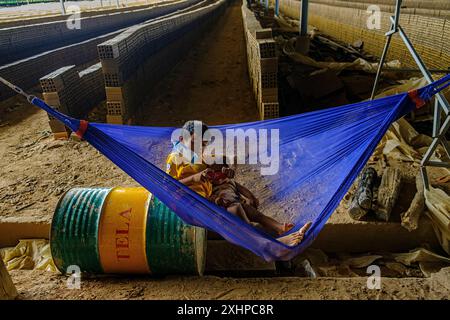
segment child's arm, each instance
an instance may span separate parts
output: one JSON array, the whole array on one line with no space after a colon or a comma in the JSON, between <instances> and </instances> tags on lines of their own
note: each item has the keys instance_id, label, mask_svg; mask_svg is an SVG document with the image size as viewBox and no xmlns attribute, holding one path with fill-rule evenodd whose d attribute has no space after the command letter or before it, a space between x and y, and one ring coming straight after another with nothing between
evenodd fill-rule
<instances>
[{"instance_id":1,"label":"child's arm","mask_svg":"<svg viewBox=\"0 0 450 320\"><path fill-rule=\"evenodd\" d=\"M243 195L244 197L248 198L252 201L255 208L257 208L259 205L259 201L254 195L251 191L242 185L236 182L235 182L239 193Z\"/></svg>"},{"instance_id":2,"label":"child's arm","mask_svg":"<svg viewBox=\"0 0 450 320\"><path fill-rule=\"evenodd\" d=\"M182 183L186 185L203 181L206 181L207 179L207 173L211 170L208 168L198 173L194 174L190 176L179 180Z\"/></svg>"},{"instance_id":3,"label":"child's arm","mask_svg":"<svg viewBox=\"0 0 450 320\"><path fill-rule=\"evenodd\" d=\"M168 157L167 162L166 173L178 180L182 183L186 185L202 181L206 181L204 180L207 179L206 174L210 171L209 167L201 172L192 175L182 179L179 179L179 174L177 170L176 166L174 162L174 158L177 155L171 154Z\"/></svg>"}]
</instances>

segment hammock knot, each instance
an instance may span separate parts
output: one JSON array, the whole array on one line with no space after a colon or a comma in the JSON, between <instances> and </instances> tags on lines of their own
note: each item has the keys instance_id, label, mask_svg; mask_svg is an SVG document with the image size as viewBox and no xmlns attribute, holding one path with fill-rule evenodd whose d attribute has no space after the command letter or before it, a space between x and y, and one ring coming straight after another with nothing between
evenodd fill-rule
<instances>
[{"instance_id":1,"label":"hammock knot","mask_svg":"<svg viewBox=\"0 0 450 320\"><path fill-rule=\"evenodd\" d=\"M415 103L416 107L416 109L419 109L426 105L426 100L425 100L420 96L419 91L419 90L415 89L417 90L412 90L408 92L408 95L412 101L413 102Z\"/></svg>"},{"instance_id":2,"label":"hammock knot","mask_svg":"<svg viewBox=\"0 0 450 320\"><path fill-rule=\"evenodd\" d=\"M88 121L84 120L80 120L80 123L78 129L75 133L80 139L83 139L83 137L87 129L88 125Z\"/></svg>"}]
</instances>

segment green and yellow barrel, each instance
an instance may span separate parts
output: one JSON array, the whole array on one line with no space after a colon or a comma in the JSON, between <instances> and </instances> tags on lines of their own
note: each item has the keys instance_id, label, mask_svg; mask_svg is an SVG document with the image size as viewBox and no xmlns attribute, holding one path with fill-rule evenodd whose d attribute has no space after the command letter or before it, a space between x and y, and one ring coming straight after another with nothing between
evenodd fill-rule
<instances>
[{"instance_id":1,"label":"green and yellow barrel","mask_svg":"<svg viewBox=\"0 0 450 320\"><path fill-rule=\"evenodd\" d=\"M162 275L163 274L193 274L202 275L205 267L206 245L206 230L186 224L171 210L144 188L75 188L68 191L61 197L54 214L51 228L50 243L54 264L64 274L69 266L76 265L84 272L95 273L129 273Z\"/></svg>"}]
</instances>

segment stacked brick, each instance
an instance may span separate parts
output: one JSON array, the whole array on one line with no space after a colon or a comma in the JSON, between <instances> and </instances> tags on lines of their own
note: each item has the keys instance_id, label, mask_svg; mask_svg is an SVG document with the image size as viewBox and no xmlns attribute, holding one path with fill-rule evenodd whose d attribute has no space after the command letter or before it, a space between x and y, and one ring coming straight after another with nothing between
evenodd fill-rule
<instances>
[{"instance_id":1,"label":"stacked brick","mask_svg":"<svg viewBox=\"0 0 450 320\"><path fill-rule=\"evenodd\" d=\"M242 8L242 12L247 49L247 55L249 74L255 98L256 99L261 120L275 118L279 117L278 86L278 59L276 53L276 44L273 38L271 29L263 29L252 11L250 11L244 2Z\"/></svg>"},{"instance_id":2,"label":"stacked brick","mask_svg":"<svg viewBox=\"0 0 450 320\"><path fill-rule=\"evenodd\" d=\"M98 45L98 53L103 69L107 100L107 123L122 124L132 122L134 118L138 117L143 100L148 94L149 89L167 72L192 44L193 37L197 37L207 24L223 11L227 1L219 0L211 4L200 6L196 9L190 10L144 24L132 27L112 39Z\"/></svg>"},{"instance_id":3,"label":"stacked brick","mask_svg":"<svg viewBox=\"0 0 450 320\"><path fill-rule=\"evenodd\" d=\"M41 78L40 81L43 92L44 101L57 110L63 113L76 118L84 118L91 109L105 99L105 93L101 65L98 63L78 73L74 65L63 67ZM49 125L56 138L68 138L69 132L62 123L50 116L49 117Z\"/></svg>"},{"instance_id":4,"label":"stacked brick","mask_svg":"<svg viewBox=\"0 0 450 320\"><path fill-rule=\"evenodd\" d=\"M35 24L0 28L0 65L27 57L37 53L46 51L76 42L78 42L104 34L139 23L185 8L198 0L183 0L170 3L160 4L150 7L135 9L126 9L116 13L100 14L93 16L86 16L82 13L79 19L80 28L69 28L71 22L70 17L65 17L57 21L42 22Z\"/></svg>"},{"instance_id":5,"label":"stacked brick","mask_svg":"<svg viewBox=\"0 0 450 320\"><path fill-rule=\"evenodd\" d=\"M390 27L390 18L393 14L395 1L391 0L381 0L375 2L381 11L381 29L369 29L367 25L371 12L367 11L370 5L376 4L371 0L346 1L338 0L310 0L309 24L315 26L324 33L347 43L352 43L358 40L364 40L364 49L373 55L380 56L383 50L385 39L385 33ZM428 68L447 69L450 65L450 27L450 1L446 0L427 1L409 0L404 0L400 23L426 64ZM399 59L404 66L415 67L415 63L401 39L397 36L393 38L388 59ZM295 19L299 19L300 11L300 2L296 0L280 0L280 12Z\"/></svg>"},{"instance_id":6,"label":"stacked brick","mask_svg":"<svg viewBox=\"0 0 450 320\"><path fill-rule=\"evenodd\" d=\"M63 26L45 23L38 26L27 26L28 33L23 30L19 32L18 29L0 29L0 59L8 59L7 55L14 56L16 61L19 58L19 54L25 54L27 58L4 65L0 67L0 74L7 79L25 90L30 88L37 84L40 78L53 70L69 65L80 65L91 62L97 58L97 45L119 34L122 30L113 31L90 39L74 43L75 41L79 41L80 37L70 34L75 37L70 38L72 44L61 47L64 43L59 36L54 35L55 30L60 30L60 28L65 28L65 20ZM138 12L145 13L146 18L156 17L162 15L168 14L187 8L200 0L186 0L184 1L179 1L168 4L158 4L151 8L142 9ZM136 20L134 13L124 12L120 14L111 14L107 15L108 20L115 21L118 19L127 20L131 24L141 20ZM14 95L14 92L8 88L0 85L0 102ZM54 49L31 56L36 48L39 51L49 47L44 44L48 42L52 46L57 46L58 48ZM36 44L33 38L40 39L45 38L44 42ZM52 31L45 29L49 25L53 25L56 29ZM100 29L91 28L90 37ZM15 41L24 32L22 41ZM68 32L73 30L67 29L64 33L65 38ZM82 24L82 29L87 26Z\"/></svg>"}]
</instances>

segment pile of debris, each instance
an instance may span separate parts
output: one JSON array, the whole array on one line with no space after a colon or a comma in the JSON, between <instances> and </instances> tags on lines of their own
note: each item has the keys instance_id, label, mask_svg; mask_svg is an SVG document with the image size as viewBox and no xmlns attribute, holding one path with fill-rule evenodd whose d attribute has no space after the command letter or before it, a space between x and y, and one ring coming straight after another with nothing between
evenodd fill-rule
<instances>
[{"instance_id":1,"label":"pile of debris","mask_svg":"<svg viewBox=\"0 0 450 320\"><path fill-rule=\"evenodd\" d=\"M407 198L411 199L409 207L400 214L401 223L404 228L410 231L417 230L421 216L425 213L431 220L438 239L443 249L450 255L450 170L443 168L433 168L433 178L429 190L424 189L423 181L419 171L420 161L431 143L432 138L426 135L418 133L405 119L398 119L391 127L381 141L350 193L353 195L348 204L348 213L354 220L361 220L371 216L383 221L393 221L391 216L394 207L400 198ZM433 161L446 161L450 160L444 149L440 146L432 157ZM414 179L415 188L411 190L411 195L405 193L406 188L402 186L404 181ZM401 166L407 170L400 170Z\"/></svg>"},{"instance_id":2,"label":"pile of debris","mask_svg":"<svg viewBox=\"0 0 450 320\"><path fill-rule=\"evenodd\" d=\"M315 27L310 27L306 46L302 42L306 40L298 35L298 22L283 16L269 18L262 8L257 9L262 22L272 28L278 48L279 64L279 91L280 115L290 115L363 101L371 97L375 74L379 66L376 58L364 52L364 43L360 41L350 45L332 39L322 34ZM427 106L412 114L411 119L426 119L418 124L412 123L422 131L420 133L403 118L393 124L380 143L366 168L360 177L358 184L353 187L353 195L348 206L350 216L356 220L364 219L370 212L374 218L387 222L392 220L391 214L403 189L402 182L406 179L414 179L415 186L409 207L400 214L401 223L408 231L417 230L420 216L425 212L432 221L438 238L444 250L450 255L450 170L442 168L436 169L438 176L432 183L430 190L425 190L419 171L420 161L433 139L426 134L431 134L432 104L428 102ZM420 88L428 84L424 78L409 78L411 74L410 70L402 70L399 60L386 63L379 87L379 93L376 98ZM432 157L436 161L450 161L449 156L441 146ZM409 177L396 166L397 161L406 165Z\"/></svg>"},{"instance_id":3,"label":"pile of debris","mask_svg":"<svg viewBox=\"0 0 450 320\"><path fill-rule=\"evenodd\" d=\"M356 255L352 255L343 253L333 254L327 254L320 249L308 248L305 252L295 259L294 263L297 270L303 270L304 275L312 278L323 277L350 277L367 276L368 267L374 265L380 267L381 274L385 277L429 277L443 268L450 268L450 258L437 254L425 248L418 248L406 253L394 253L378 252Z\"/></svg>"}]
</instances>

